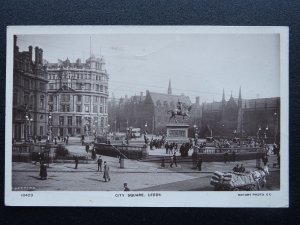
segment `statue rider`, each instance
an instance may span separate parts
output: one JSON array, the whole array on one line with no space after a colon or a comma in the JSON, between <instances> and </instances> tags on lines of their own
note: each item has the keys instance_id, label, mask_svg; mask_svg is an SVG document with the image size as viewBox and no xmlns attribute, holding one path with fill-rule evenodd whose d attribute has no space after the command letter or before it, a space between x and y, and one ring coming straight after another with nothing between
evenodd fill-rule
<instances>
[{"instance_id":1,"label":"statue rider","mask_svg":"<svg viewBox=\"0 0 300 225\"><path fill-rule=\"evenodd\" d=\"M182 111L182 103L180 99L178 99L177 106L177 113L181 113Z\"/></svg>"}]
</instances>

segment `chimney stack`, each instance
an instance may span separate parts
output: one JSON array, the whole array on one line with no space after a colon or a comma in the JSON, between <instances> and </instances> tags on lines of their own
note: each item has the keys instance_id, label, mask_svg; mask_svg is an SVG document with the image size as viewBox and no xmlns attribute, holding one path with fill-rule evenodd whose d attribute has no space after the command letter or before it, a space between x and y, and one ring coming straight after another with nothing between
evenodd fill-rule
<instances>
[{"instance_id":1,"label":"chimney stack","mask_svg":"<svg viewBox=\"0 0 300 225\"><path fill-rule=\"evenodd\" d=\"M32 51L33 47L31 46L27 47L29 48L29 55L31 62L32 60Z\"/></svg>"},{"instance_id":2,"label":"chimney stack","mask_svg":"<svg viewBox=\"0 0 300 225\"><path fill-rule=\"evenodd\" d=\"M40 52L39 59L39 63L42 64L43 64L43 51L40 47L39 52Z\"/></svg>"},{"instance_id":3,"label":"chimney stack","mask_svg":"<svg viewBox=\"0 0 300 225\"><path fill-rule=\"evenodd\" d=\"M39 48L37 47L35 47L35 64L37 65L39 62Z\"/></svg>"}]
</instances>

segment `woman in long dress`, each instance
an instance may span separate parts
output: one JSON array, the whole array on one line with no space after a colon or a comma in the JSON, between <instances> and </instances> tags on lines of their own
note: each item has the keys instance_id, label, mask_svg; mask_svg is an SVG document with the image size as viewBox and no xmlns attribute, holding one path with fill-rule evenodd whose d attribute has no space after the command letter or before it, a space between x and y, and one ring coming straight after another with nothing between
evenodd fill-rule
<instances>
[{"instance_id":1,"label":"woman in long dress","mask_svg":"<svg viewBox=\"0 0 300 225\"><path fill-rule=\"evenodd\" d=\"M106 183L108 179L109 182L110 180L109 171L109 167L107 163L106 162L105 160L104 165L104 172L103 177Z\"/></svg>"}]
</instances>

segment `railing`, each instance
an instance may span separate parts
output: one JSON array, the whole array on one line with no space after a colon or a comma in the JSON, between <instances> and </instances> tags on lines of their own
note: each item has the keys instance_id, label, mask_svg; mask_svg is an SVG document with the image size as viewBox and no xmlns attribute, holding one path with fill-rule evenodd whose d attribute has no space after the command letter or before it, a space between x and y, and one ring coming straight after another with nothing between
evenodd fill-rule
<instances>
[{"instance_id":1,"label":"railing","mask_svg":"<svg viewBox=\"0 0 300 225\"><path fill-rule=\"evenodd\" d=\"M147 156L147 147L145 146L140 146L120 145L113 145L101 143L95 143L96 153L99 154L108 156L117 157L121 155L125 158L132 159L139 159L144 157Z\"/></svg>"},{"instance_id":2,"label":"railing","mask_svg":"<svg viewBox=\"0 0 300 225\"><path fill-rule=\"evenodd\" d=\"M200 153L212 154L221 153L234 153L232 152L239 153L247 153L264 152L264 150L263 148L255 147L251 148L251 147L231 148L224 148L208 147L204 147L202 148L198 147L194 147L194 150L199 152Z\"/></svg>"},{"instance_id":3,"label":"railing","mask_svg":"<svg viewBox=\"0 0 300 225\"><path fill-rule=\"evenodd\" d=\"M58 145L51 145L43 143L34 144L32 143L23 143L21 144L13 144L12 149L12 160L15 161L21 161L25 162L34 161L38 160L38 153L44 154L44 156L46 156L48 160L52 161L54 157L55 150L60 146Z\"/></svg>"}]
</instances>

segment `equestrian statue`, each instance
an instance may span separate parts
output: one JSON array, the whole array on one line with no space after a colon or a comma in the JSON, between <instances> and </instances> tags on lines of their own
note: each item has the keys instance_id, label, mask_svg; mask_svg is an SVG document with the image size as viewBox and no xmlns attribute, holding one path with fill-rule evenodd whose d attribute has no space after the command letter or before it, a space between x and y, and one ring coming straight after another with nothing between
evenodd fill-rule
<instances>
[{"instance_id":1,"label":"equestrian statue","mask_svg":"<svg viewBox=\"0 0 300 225\"><path fill-rule=\"evenodd\" d=\"M190 115L188 114L192 108L192 106L187 106L189 107L184 106L180 99L178 99L177 106L175 109L168 110L167 112L172 114L171 115L169 119L169 123L171 120L171 119L175 119L174 120L176 124L178 122L176 118L176 115L184 117L183 118L184 121L185 117L187 117L187 119L190 118Z\"/></svg>"}]
</instances>

